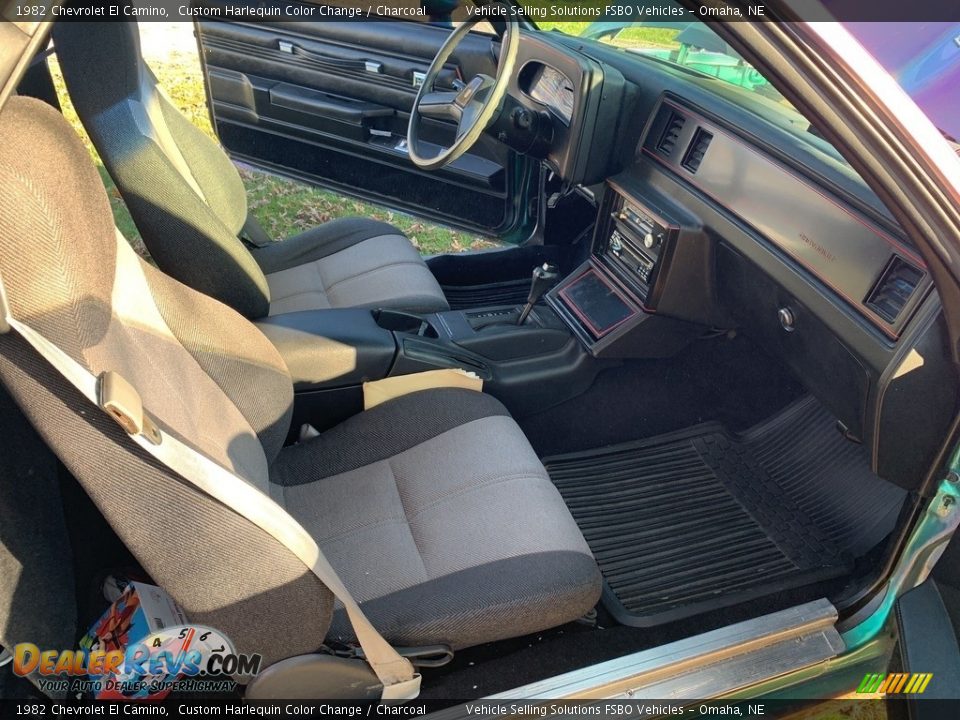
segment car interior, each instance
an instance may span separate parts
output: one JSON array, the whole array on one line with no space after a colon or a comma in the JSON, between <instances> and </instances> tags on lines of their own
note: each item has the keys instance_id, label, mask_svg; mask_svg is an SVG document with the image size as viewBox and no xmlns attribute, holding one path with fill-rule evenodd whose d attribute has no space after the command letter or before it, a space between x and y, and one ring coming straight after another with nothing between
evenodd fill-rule
<instances>
[{"instance_id":1,"label":"car interior","mask_svg":"<svg viewBox=\"0 0 960 720\"><path fill-rule=\"evenodd\" d=\"M405 21L306 23L197 17L194 26L217 143L195 128L165 95L141 55L137 23L59 22L0 116L0 269L8 308L93 373L118 372L136 389L156 423L278 502L309 531L379 632L415 660L426 699L481 697L819 598L827 598L844 618L868 603L897 539L911 528L925 480L957 411L958 383L938 294L924 262L886 206L816 128L770 88L759 93L666 58L523 23L457 24ZM301 654L346 649L357 641L341 605L287 548L150 457L107 415L96 413L21 337L0 333L0 416L6 437L1 455L0 530L0 640L70 648L103 610L102 580L119 571L163 586L192 620L217 628L268 664ZM276 242L256 223L233 160L506 242L498 249L423 257L400 230L364 217L341 219ZM115 228L104 186L86 149L45 88L49 52L58 57L71 102L139 229L153 262L138 257ZM439 386L368 406L364 384L442 369L462 369L482 380L482 392Z\"/></svg>"}]
</instances>

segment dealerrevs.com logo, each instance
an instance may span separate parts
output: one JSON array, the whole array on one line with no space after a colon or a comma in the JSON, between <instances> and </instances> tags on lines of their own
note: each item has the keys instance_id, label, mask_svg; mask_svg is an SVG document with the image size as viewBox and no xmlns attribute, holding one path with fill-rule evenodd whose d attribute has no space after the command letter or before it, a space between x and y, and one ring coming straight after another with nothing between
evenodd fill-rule
<instances>
[{"instance_id":1,"label":"dealerrevs.com logo","mask_svg":"<svg viewBox=\"0 0 960 720\"><path fill-rule=\"evenodd\" d=\"M19 676L35 675L38 685L47 692L81 693L105 699L159 699L172 691L185 692L223 692L231 690L235 684L228 676L253 676L259 673L262 659L259 654L238 654L227 637L215 629L198 625L182 625L162 629L120 650L95 646L77 650L43 650L33 644L23 643L15 646L13 656L13 672Z\"/></svg>"}]
</instances>

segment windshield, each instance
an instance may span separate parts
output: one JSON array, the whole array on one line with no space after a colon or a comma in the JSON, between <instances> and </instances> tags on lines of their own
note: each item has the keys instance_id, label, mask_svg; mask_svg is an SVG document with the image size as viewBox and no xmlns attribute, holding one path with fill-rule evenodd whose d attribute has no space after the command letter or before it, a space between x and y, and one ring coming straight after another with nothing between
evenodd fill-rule
<instances>
[{"instance_id":1,"label":"windshield","mask_svg":"<svg viewBox=\"0 0 960 720\"><path fill-rule=\"evenodd\" d=\"M747 62L707 24L688 13L681 15L679 20L655 20L637 19L641 7L658 9L655 17L669 16L670 9L681 8L668 0L650 0L641 3L619 0L606 6L599 19L592 22L574 22L538 20L536 24L541 30L551 30L614 46L626 52L682 68L689 73L714 79L736 89L735 94L747 93L753 110L776 116L777 120L795 130L818 136L808 122L780 92L770 84L764 76ZM532 7L538 0L528 0L521 5Z\"/></svg>"}]
</instances>

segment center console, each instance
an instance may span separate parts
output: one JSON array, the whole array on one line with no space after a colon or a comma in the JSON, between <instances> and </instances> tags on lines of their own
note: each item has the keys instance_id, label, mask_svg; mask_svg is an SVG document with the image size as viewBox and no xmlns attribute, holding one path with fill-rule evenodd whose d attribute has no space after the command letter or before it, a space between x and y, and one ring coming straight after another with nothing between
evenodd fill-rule
<instances>
[{"instance_id":1,"label":"center console","mask_svg":"<svg viewBox=\"0 0 960 720\"><path fill-rule=\"evenodd\" d=\"M687 267L674 272L673 260L679 247L684 247L687 254L699 247L708 252L709 244L702 242L702 231L664 199L608 181L598 218L589 259L547 294L548 305L564 320L590 353L597 357L658 357L670 354L703 328L683 322L674 315L657 314L662 303L677 305L675 296L686 291L679 286L690 280Z\"/></svg>"},{"instance_id":2,"label":"center console","mask_svg":"<svg viewBox=\"0 0 960 720\"><path fill-rule=\"evenodd\" d=\"M484 381L484 390L499 398L517 418L540 412L586 391L602 368L617 364L621 358L641 359L672 356L713 322L702 309L712 306L712 245L696 221L649 188L631 186L629 180L607 182L587 260L554 286L560 271L548 263L534 269L527 304L449 311L422 315L387 309L342 309L298 312L269 317L256 322L286 360L296 391L293 428L306 421L321 430L362 410L364 382L440 368L460 368L474 373Z\"/></svg>"},{"instance_id":3,"label":"center console","mask_svg":"<svg viewBox=\"0 0 960 720\"><path fill-rule=\"evenodd\" d=\"M665 274L662 270L667 265L680 233L680 224L663 216L662 211L656 211L643 201L627 195L625 190L612 185L612 191L607 196L608 207L604 213L606 222L594 244L593 255L601 265L610 270L631 292L648 312L653 310L663 290Z\"/></svg>"},{"instance_id":4,"label":"center console","mask_svg":"<svg viewBox=\"0 0 960 720\"><path fill-rule=\"evenodd\" d=\"M307 422L322 430L363 409L363 382L442 368L458 368L472 372L484 381L484 390L499 398L517 417L535 413L584 391L591 384L599 368L573 336L564 321L546 306L537 305L520 325L521 306L502 306L419 315L395 310L343 309L295 312L265 318L255 323L284 357L295 387L294 429Z\"/></svg>"}]
</instances>

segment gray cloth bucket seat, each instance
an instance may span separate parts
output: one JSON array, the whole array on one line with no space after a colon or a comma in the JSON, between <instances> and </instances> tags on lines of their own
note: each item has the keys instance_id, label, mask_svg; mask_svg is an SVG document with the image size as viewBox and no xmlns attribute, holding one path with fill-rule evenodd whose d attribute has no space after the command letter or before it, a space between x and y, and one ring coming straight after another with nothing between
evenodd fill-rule
<instances>
[{"instance_id":1,"label":"gray cloth bucket seat","mask_svg":"<svg viewBox=\"0 0 960 720\"><path fill-rule=\"evenodd\" d=\"M332 221L272 245L248 209L245 190L238 172L220 146L191 123L161 93L155 77L141 56L138 28L135 22L60 22L54 28L55 47L70 98L93 143L120 192L149 251L161 270L191 287L225 303L251 319L292 311L349 307L383 307L430 313L449 309L442 290L418 252L402 232L385 223L364 218L349 218ZM242 234L265 247L250 249L239 239Z\"/></svg>"},{"instance_id":2,"label":"gray cloth bucket seat","mask_svg":"<svg viewBox=\"0 0 960 720\"><path fill-rule=\"evenodd\" d=\"M290 376L278 352L252 324L230 308L177 282L143 261L115 231L109 204L96 170L80 140L58 112L37 100L13 97L0 114L0 268L13 316L33 327L93 373L117 371L134 386L153 415L172 432L277 500L306 527L382 635L397 645L447 644L458 648L537 631L578 618L600 597L600 573L576 524L521 431L498 401L481 393L455 389L426 390L387 402L301 444L284 446L291 419L293 392ZM263 653L268 662L318 649L325 639L352 640L350 627L327 590L289 550L247 520L203 494L146 454L104 413L97 412L18 336L0 334L0 381L151 576L182 605L190 619L225 631L242 651Z\"/></svg>"}]
</instances>

